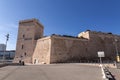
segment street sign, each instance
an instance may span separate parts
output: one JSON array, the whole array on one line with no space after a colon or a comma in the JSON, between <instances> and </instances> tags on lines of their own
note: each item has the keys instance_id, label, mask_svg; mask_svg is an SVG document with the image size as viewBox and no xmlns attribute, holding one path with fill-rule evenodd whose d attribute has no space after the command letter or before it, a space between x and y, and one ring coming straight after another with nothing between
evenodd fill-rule
<instances>
[{"instance_id":1,"label":"street sign","mask_svg":"<svg viewBox=\"0 0 120 80\"><path fill-rule=\"evenodd\" d=\"M98 51L98 57L105 57L104 51Z\"/></svg>"}]
</instances>

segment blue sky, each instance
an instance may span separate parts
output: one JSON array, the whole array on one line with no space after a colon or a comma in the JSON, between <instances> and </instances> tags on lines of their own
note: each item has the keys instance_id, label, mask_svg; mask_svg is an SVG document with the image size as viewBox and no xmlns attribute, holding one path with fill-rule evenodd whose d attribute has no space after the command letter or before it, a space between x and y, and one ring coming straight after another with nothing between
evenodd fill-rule
<instances>
[{"instance_id":1,"label":"blue sky","mask_svg":"<svg viewBox=\"0 0 120 80\"><path fill-rule=\"evenodd\" d=\"M88 29L93 30L107 32L111 32L115 34L120 34L120 0L0 0L0 43L5 43L5 36L8 32L10 34L10 38L8 42L8 46L7 48L8 50L15 49L16 47L16 41L17 37L18 25L19 20L29 19L31 18L35 18L39 19L42 24L45 26L44 35L49 35L54 33L59 34L65 34L70 35L77 36L77 34Z\"/></svg>"}]
</instances>

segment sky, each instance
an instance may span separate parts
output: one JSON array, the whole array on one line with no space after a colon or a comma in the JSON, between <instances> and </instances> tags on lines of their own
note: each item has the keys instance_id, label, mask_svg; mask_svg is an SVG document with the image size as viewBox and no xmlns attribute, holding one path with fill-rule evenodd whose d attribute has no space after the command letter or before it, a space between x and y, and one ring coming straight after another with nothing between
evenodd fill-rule
<instances>
[{"instance_id":1,"label":"sky","mask_svg":"<svg viewBox=\"0 0 120 80\"><path fill-rule=\"evenodd\" d=\"M5 44L6 39L5 35L9 33L10 35L9 42L8 40L7 50L12 50L16 49L16 45L18 29L18 24L20 20L29 19L34 18L39 19L40 23L42 23L43 26L44 24L44 35L47 36L51 35L52 34L59 34L63 35L64 34L68 35L77 36L80 32L90 29L88 30L107 32L113 32L111 33L120 35L120 0L0 0L0 43L4 43Z\"/></svg>"}]
</instances>

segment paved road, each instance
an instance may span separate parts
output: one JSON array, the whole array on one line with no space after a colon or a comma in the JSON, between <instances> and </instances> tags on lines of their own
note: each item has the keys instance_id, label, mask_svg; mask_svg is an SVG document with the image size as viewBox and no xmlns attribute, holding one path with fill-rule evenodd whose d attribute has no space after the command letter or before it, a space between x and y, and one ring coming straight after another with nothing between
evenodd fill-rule
<instances>
[{"instance_id":1,"label":"paved road","mask_svg":"<svg viewBox=\"0 0 120 80\"><path fill-rule=\"evenodd\" d=\"M32 66L34 65L28 66L9 66L1 68L0 69L0 80L102 80L101 69L99 67L95 66L88 66L77 64L53 64L51 65L38 65Z\"/></svg>"},{"instance_id":2,"label":"paved road","mask_svg":"<svg viewBox=\"0 0 120 80\"><path fill-rule=\"evenodd\" d=\"M113 74L116 80L120 80L120 69L113 68L109 68L109 69L112 74L112 76Z\"/></svg>"}]
</instances>

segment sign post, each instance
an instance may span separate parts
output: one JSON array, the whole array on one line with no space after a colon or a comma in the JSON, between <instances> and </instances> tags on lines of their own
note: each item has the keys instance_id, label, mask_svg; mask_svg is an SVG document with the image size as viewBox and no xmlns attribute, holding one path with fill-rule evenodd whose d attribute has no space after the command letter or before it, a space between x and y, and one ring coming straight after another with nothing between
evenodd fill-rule
<instances>
[{"instance_id":1,"label":"sign post","mask_svg":"<svg viewBox=\"0 0 120 80\"><path fill-rule=\"evenodd\" d=\"M102 66L102 57L105 57L104 51L98 51L98 56L100 59L100 63Z\"/></svg>"}]
</instances>

